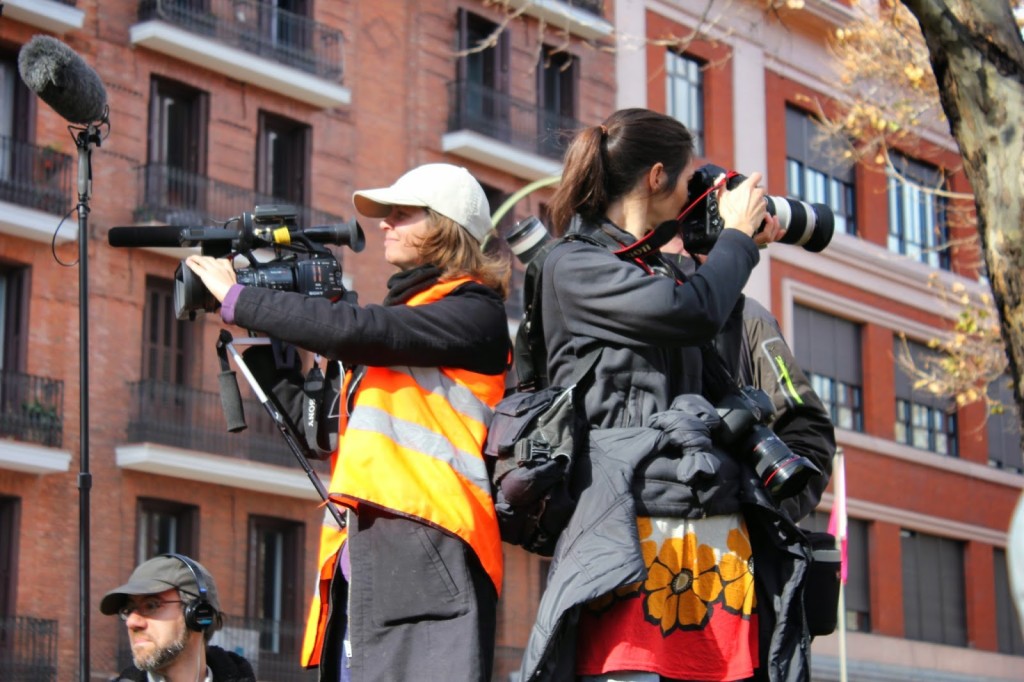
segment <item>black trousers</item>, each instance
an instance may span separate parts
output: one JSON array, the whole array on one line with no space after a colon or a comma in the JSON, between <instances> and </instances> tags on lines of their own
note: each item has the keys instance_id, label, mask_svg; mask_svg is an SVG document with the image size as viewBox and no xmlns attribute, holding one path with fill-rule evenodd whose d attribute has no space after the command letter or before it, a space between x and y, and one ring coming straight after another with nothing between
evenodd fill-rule
<instances>
[{"instance_id":1,"label":"black trousers","mask_svg":"<svg viewBox=\"0 0 1024 682\"><path fill-rule=\"evenodd\" d=\"M348 531L351 572L348 599L348 630L352 653L350 673L352 682L406 682L414 680L446 682L489 682L492 674L496 623L496 590L471 548L462 540L436 528L363 505ZM341 651L340 641L330 641L329 651ZM339 637L341 628L332 628L332 639Z\"/></svg>"}]
</instances>

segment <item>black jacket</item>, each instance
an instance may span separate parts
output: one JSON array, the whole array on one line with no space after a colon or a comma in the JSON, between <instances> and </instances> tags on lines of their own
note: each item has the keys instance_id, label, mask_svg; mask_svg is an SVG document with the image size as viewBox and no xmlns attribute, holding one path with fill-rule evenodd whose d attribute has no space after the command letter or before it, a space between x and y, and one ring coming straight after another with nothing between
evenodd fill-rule
<instances>
[{"instance_id":1,"label":"black jacket","mask_svg":"<svg viewBox=\"0 0 1024 682\"><path fill-rule=\"evenodd\" d=\"M503 300L496 291L472 281L459 287L439 301L423 306L389 305L357 305L344 301L337 302L290 292L247 286L240 292L234 308L234 324L317 353L330 360L340 360L348 365L434 367L455 367L491 375L506 371L511 346ZM389 282L390 291L415 289L415 283L404 282L400 273ZM436 282L436 277L423 280L428 283Z\"/></svg>"},{"instance_id":2,"label":"black jacket","mask_svg":"<svg viewBox=\"0 0 1024 682\"><path fill-rule=\"evenodd\" d=\"M712 514L744 513L757 563L758 614L761 637L759 675L776 682L807 680L810 638L803 618L801 588L809 554L806 539L769 498L752 467L707 445L709 427L717 416L709 402L696 394L677 404L677 397L702 392L702 358L697 346L710 343L728 321L759 254L753 240L737 231L723 232L702 268L685 282L675 267L656 256L649 265L654 275L610 253L634 238L612 225L575 224L574 229L606 244L605 248L574 241L557 246L548 257L543 272L542 316L551 384L565 385L578 359L594 346L603 348L582 405L591 428L589 448L578 454L573 483L579 495L579 504L556 546L545 590L520 670L523 682L574 680L576 623L581 605L619 586L645 577L636 524L637 514L697 518ZM665 436L666 425L681 421L682 425L666 430L688 436ZM684 445L691 437L704 444L696 450Z\"/></svg>"},{"instance_id":3,"label":"black jacket","mask_svg":"<svg viewBox=\"0 0 1024 682\"><path fill-rule=\"evenodd\" d=\"M214 682L256 682L256 676L249 662L241 656L212 645L207 645L206 650L207 665L212 673ZM144 682L148 680L147 673L132 666L122 671L119 676L112 678L111 682Z\"/></svg>"},{"instance_id":4,"label":"black jacket","mask_svg":"<svg viewBox=\"0 0 1024 682\"><path fill-rule=\"evenodd\" d=\"M594 372L594 390L588 391L585 400L587 417L594 428L645 426L651 414L668 409L676 396L701 391L701 363L698 345L711 341L728 319L760 254L752 239L737 230L726 230L699 271L683 284L672 277L651 276L635 264L623 260L609 252L636 239L610 223L592 225L576 223L571 232L579 231L606 248L581 241L568 241L556 247L546 259L543 271L541 312L548 358L548 375L552 385L567 386L577 361L594 345L604 348Z\"/></svg>"},{"instance_id":5,"label":"black jacket","mask_svg":"<svg viewBox=\"0 0 1024 682\"><path fill-rule=\"evenodd\" d=\"M669 515L671 509L683 512L696 509L737 508L746 517L756 563L760 663L754 680L778 682L804 682L809 679L810 638L803 609L803 587L810 550L806 539L789 518L774 505L750 467L734 467L735 459L711 445L710 431L719 417L701 396L680 396L671 409L651 416L651 427L602 429L591 432L586 483L573 516L558 541L534 625L521 662L520 682L572 682L575 678L576 627L582 605L620 586L646 578L636 523L638 513ZM673 471L659 480L645 477L653 472ZM635 474L647 464L646 476ZM640 511L646 503L652 509Z\"/></svg>"}]
</instances>

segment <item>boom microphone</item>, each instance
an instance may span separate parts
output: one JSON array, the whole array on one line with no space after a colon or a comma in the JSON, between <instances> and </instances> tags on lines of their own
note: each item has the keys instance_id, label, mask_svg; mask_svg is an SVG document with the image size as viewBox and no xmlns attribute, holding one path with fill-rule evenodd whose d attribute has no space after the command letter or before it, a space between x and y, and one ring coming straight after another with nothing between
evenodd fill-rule
<instances>
[{"instance_id":1,"label":"boom microphone","mask_svg":"<svg viewBox=\"0 0 1024 682\"><path fill-rule=\"evenodd\" d=\"M112 227L108 233L108 242L111 247L137 247L142 246L165 247L176 247L181 246L182 228L166 226L149 226L145 227Z\"/></svg>"},{"instance_id":2,"label":"boom microphone","mask_svg":"<svg viewBox=\"0 0 1024 682\"><path fill-rule=\"evenodd\" d=\"M231 242L239 238L239 231L234 229L210 227L148 226L125 226L109 228L108 236L109 246L120 247L187 247L200 246L205 242Z\"/></svg>"},{"instance_id":3,"label":"boom microphone","mask_svg":"<svg viewBox=\"0 0 1024 682\"><path fill-rule=\"evenodd\" d=\"M97 73L75 52L63 42L49 36L37 35L21 48L18 59L19 72L26 85L70 123L87 124L107 119L107 95L102 82Z\"/></svg>"}]
</instances>

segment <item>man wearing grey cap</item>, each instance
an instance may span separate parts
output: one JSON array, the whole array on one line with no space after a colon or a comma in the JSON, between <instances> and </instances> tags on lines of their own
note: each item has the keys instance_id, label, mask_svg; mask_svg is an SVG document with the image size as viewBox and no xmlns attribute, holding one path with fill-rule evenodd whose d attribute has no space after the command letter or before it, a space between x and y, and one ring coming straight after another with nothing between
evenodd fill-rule
<instances>
[{"instance_id":1,"label":"man wearing grey cap","mask_svg":"<svg viewBox=\"0 0 1024 682\"><path fill-rule=\"evenodd\" d=\"M185 261L221 304L222 319L345 364L345 411L329 489L331 502L350 510L346 529L326 524L322 530L318 582L302 650L302 665L318 665L324 682L490 681L493 664L497 596L502 584L502 545L482 448L495 405L502 397L511 348L503 301L508 285L509 261L484 252L483 245L492 229L487 194L465 167L433 162L408 171L389 186L354 192L354 209L378 226L384 261L395 269L382 305L359 305L343 299L332 301L295 292L239 285L229 260L193 255Z\"/></svg>"},{"instance_id":2,"label":"man wearing grey cap","mask_svg":"<svg viewBox=\"0 0 1024 682\"><path fill-rule=\"evenodd\" d=\"M138 565L125 584L105 594L100 604L100 611L106 615L118 614L125 623L130 641L134 665L124 670L113 680L130 682L255 682L255 675L249 663L239 655L208 644L214 632L222 626L222 620L217 589L212 577L201 564L181 554L164 554Z\"/></svg>"}]
</instances>

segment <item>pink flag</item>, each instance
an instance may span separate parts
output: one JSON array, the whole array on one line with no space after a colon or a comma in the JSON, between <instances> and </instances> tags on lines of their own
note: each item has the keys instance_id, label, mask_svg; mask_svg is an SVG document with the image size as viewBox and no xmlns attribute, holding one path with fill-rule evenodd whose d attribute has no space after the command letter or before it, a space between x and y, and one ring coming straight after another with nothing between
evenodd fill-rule
<instances>
[{"instance_id":1,"label":"pink flag","mask_svg":"<svg viewBox=\"0 0 1024 682\"><path fill-rule=\"evenodd\" d=\"M847 520L844 457L841 449L837 449L835 457L832 475L833 485L833 501L828 528L828 532L836 537L837 544L840 550L841 566L841 581L845 584L847 580L848 563L847 558Z\"/></svg>"}]
</instances>

